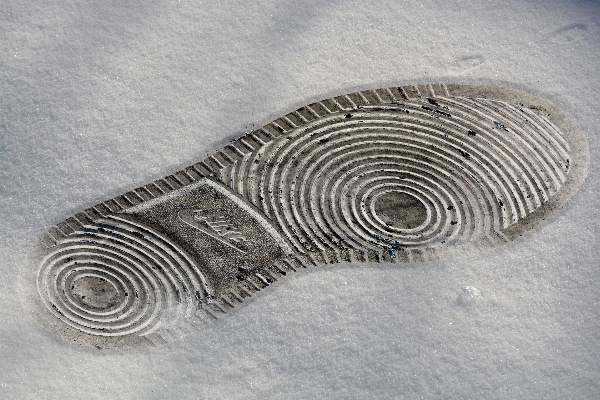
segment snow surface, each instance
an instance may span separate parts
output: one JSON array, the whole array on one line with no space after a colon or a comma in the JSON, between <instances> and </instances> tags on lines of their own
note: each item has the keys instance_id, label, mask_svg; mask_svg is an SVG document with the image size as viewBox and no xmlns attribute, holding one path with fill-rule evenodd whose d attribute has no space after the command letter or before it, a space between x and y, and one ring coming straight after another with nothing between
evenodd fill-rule
<instances>
[{"instance_id":1,"label":"snow surface","mask_svg":"<svg viewBox=\"0 0 600 400\"><path fill-rule=\"evenodd\" d=\"M567 399L600 398L600 196L600 136L600 3L592 1L305 1L95 1L0 1L0 398L546 398ZM525 89L558 104L576 116L590 143L590 172L580 192L558 213L516 242L487 252L422 264L337 266L301 272L263 292L231 315L172 344L151 349L99 351L73 346L49 334L33 320L24 302L19 279L34 243L46 228L87 207L185 167L246 131L311 101L360 88L439 81L454 82L489 82Z\"/></svg>"}]
</instances>

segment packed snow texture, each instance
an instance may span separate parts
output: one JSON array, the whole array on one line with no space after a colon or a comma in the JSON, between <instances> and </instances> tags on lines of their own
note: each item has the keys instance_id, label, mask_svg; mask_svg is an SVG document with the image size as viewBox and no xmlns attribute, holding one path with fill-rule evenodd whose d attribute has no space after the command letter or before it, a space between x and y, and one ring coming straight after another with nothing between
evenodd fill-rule
<instances>
[{"instance_id":1,"label":"packed snow texture","mask_svg":"<svg viewBox=\"0 0 600 400\"><path fill-rule=\"evenodd\" d=\"M600 4L596 1L350 1L197 2L193 1L1 1L0 5L0 202L0 398L400 398L600 398L600 226L599 168L600 86ZM273 285L224 318L162 347L124 350L94 350L71 345L45 331L30 315L19 277L28 268L31 249L46 228L87 207L190 165L243 133L314 100L358 89L436 81L497 84L523 89L554 102L575 116L589 140L591 167L583 187L563 209L515 242L495 249L436 262L405 265L342 265L303 271Z\"/></svg>"}]
</instances>

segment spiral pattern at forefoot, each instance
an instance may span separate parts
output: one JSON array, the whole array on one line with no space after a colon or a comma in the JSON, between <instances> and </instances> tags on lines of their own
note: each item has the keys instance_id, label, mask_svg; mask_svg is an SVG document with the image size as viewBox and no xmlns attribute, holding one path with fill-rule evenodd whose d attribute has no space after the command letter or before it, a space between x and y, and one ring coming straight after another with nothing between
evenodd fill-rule
<instances>
[{"instance_id":1,"label":"spiral pattern at forefoot","mask_svg":"<svg viewBox=\"0 0 600 400\"><path fill-rule=\"evenodd\" d=\"M203 276L194 264L184 252L158 232L122 216L115 215L98 220L81 230L61 239L42 260L38 276L38 290L45 305L54 315L72 328L91 335L115 337L129 335L144 335L152 332L161 326L172 326L179 320L191 315L202 306L202 302L208 294L208 288Z\"/></svg>"},{"instance_id":2,"label":"spiral pattern at forefoot","mask_svg":"<svg viewBox=\"0 0 600 400\"><path fill-rule=\"evenodd\" d=\"M344 108L341 100L349 101L357 93L318 103L310 109L314 117L304 117L309 106L288 115L261 129L266 134L279 131L279 137L225 169L223 175L231 188L247 198L281 226L282 230L299 253L335 252L341 249L383 251L394 258L400 253L425 252L464 243L486 246L504 240L502 231L534 211L559 190L566 179L569 163L569 146L558 130L546 119L526 109L520 109L500 101L452 97L420 98L398 104L369 105L362 93L363 105Z\"/></svg>"}]
</instances>

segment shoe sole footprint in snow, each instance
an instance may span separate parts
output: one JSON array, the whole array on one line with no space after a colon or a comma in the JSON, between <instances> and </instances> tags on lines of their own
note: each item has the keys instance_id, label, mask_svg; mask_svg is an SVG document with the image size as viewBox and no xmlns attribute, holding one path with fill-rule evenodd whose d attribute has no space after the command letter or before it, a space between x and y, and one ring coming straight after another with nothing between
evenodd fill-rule
<instances>
[{"instance_id":1,"label":"shoe sole footprint in snow","mask_svg":"<svg viewBox=\"0 0 600 400\"><path fill-rule=\"evenodd\" d=\"M298 269L332 263L365 262L405 263L436 259L453 252L492 247L518 237L565 204L580 187L586 174L589 155L585 137L573 118L554 104L520 91L494 86L430 84L367 90L334 97L307 105L245 135L200 162L181 171L77 213L47 231L36 251L36 267L31 279L35 313L49 330L73 342L101 348L167 341L185 327L219 317L255 293Z\"/></svg>"}]
</instances>

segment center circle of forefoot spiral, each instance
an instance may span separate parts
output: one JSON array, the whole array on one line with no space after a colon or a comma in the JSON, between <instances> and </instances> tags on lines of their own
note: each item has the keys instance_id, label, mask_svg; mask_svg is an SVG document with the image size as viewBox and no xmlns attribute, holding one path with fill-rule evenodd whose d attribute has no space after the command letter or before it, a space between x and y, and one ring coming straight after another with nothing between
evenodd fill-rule
<instances>
[{"instance_id":1,"label":"center circle of forefoot spiral","mask_svg":"<svg viewBox=\"0 0 600 400\"><path fill-rule=\"evenodd\" d=\"M373 208L374 214L384 223L388 226L398 229L412 229L425 223L427 219L427 209L421 201L412 195L404 192L396 191L388 191L376 197Z\"/></svg>"}]
</instances>

